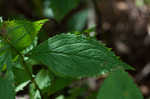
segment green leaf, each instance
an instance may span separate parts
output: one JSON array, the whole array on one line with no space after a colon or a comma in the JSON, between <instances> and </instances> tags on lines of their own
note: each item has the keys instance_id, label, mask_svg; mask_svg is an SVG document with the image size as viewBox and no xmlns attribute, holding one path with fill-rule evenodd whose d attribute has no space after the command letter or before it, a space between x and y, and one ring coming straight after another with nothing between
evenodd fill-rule
<instances>
[{"instance_id":1,"label":"green leaf","mask_svg":"<svg viewBox=\"0 0 150 99\"><path fill-rule=\"evenodd\" d=\"M68 93L70 94L66 97L64 98L67 99L78 99L80 97L84 96L88 89L88 86L84 85L80 86L75 86L70 89ZM87 99L86 97L85 99ZM93 97L93 99L94 99L94 98Z\"/></svg>"},{"instance_id":2,"label":"green leaf","mask_svg":"<svg viewBox=\"0 0 150 99\"><path fill-rule=\"evenodd\" d=\"M119 71L112 72L109 76L104 82L102 85L102 86L99 91L97 99L143 99L143 98L139 90L131 78L131 77L128 76L128 73L122 70L117 70Z\"/></svg>"},{"instance_id":3,"label":"green leaf","mask_svg":"<svg viewBox=\"0 0 150 99\"><path fill-rule=\"evenodd\" d=\"M148 5L150 5L150 0L144 0L144 3Z\"/></svg>"},{"instance_id":4,"label":"green leaf","mask_svg":"<svg viewBox=\"0 0 150 99\"><path fill-rule=\"evenodd\" d=\"M87 97L86 99L96 99L97 97L97 92L91 92Z\"/></svg>"},{"instance_id":5,"label":"green leaf","mask_svg":"<svg viewBox=\"0 0 150 99\"><path fill-rule=\"evenodd\" d=\"M30 76L29 75L24 69L25 68L17 68L15 67L13 68L14 78L16 85L20 85L20 84L29 80L30 80Z\"/></svg>"},{"instance_id":6,"label":"green leaf","mask_svg":"<svg viewBox=\"0 0 150 99\"><path fill-rule=\"evenodd\" d=\"M41 69L43 70L39 70L41 71L37 74L35 79L39 87L43 92L47 91L51 84L51 79L49 71L47 70Z\"/></svg>"},{"instance_id":7,"label":"green leaf","mask_svg":"<svg viewBox=\"0 0 150 99\"><path fill-rule=\"evenodd\" d=\"M53 94L58 91L63 89L65 87L72 83L73 79L65 78L58 77L56 78L55 79L52 83L48 91L49 96L50 95Z\"/></svg>"},{"instance_id":8,"label":"green leaf","mask_svg":"<svg viewBox=\"0 0 150 99\"><path fill-rule=\"evenodd\" d=\"M3 18L1 16L0 19L0 25L3 21Z\"/></svg>"},{"instance_id":9,"label":"green leaf","mask_svg":"<svg viewBox=\"0 0 150 99\"><path fill-rule=\"evenodd\" d=\"M99 42L94 39L89 38L78 35L70 34L62 34L53 37L42 43L34 49L33 50L31 57L39 61L48 66L48 68L60 76L75 77L86 77L99 75L103 73L105 71L111 71L120 68L124 67L126 69L130 69L132 68L128 65L119 60L118 59L113 52L112 52L107 48L100 42Z\"/></svg>"},{"instance_id":10,"label":"green leaf","mask_svg":"<svg viewBox=\"0 0 150 99\"><path fill-rule=\"evenodd\" d=\"M32 42L29 47L25 48L22 52L22 54L26 54L31 51L31 50L37 46L38 41L38 37L35 37L35 38Z\"/></svg>"},{"instance_id":11,"label":"green leaf","mask_svg":"<svg viewBox=\"0 0 150 99\"><path fill-rule=\"evenodd\" d=\"M31 85L30 83L29 91L30 99L42 99L40 94L39 90L36 89L33 83Z\"/></svg>"},{"instance_id":12,"label":"green leaf","mask_svg":"<svg viewBox=\"0 0 150 99\"><path fill-rule=\"evenodd\" d=\"M5 21L3 22L3 26L0 27L0 29L4 30L3 31L3 35L6 35L9 42L18 50L22 50L27 47L30 46L30 45L33 41L37 35L39 31L45 22L49 20L45 19L42 19L44 20L40 20L38 21L32 22L25 20L17 20Z\"/></svg>"},{"instance_id":13,"label":"green leaf","mask_svg":"<svg viewBox=\"0 0 150 99\"><path fill-rule=\"evenodd\" d=\"M69 31L81 31L85 26L86 21L88 16L88 10L86 9L87 10L83 10L77 13L73 16L72 15L71 19L69 19L67 26Z\"/></svg>"},{"instance_id":14,"label":"green leaf","mask_svg":"<svg viewBox=\"0 0 150 99\"><path fill-rule=\"evenodd\" d=\"M144 0L136 0L135 3L137 7L143 7L145 5Z\"/></svg>"},{"instance_id":15,"label":"green leaf","mask_svg":"<svg viewBox=\"0 0 150 99\"><path fill-rule=\"evenodd\" d=\"M2 40L1 36L0 38L0 70L4 71L5 70L7 69L5 68L10 69L11 69L12 65L12 61L13 53L10 46Z\"/></svg>"},{"instance_id":16,"label":"green leaf","mask_svg":"<svg viewBox=\"0 0 150 99\"><path fill-rule=\"evenodd\" d=\"M76 8L80 1L81 0L50 0L50 9L51 7L54 15L54 17L57 21L61 21L64 17L65 15L69 13L72 9Z\"/></svg>"},{"instance_id":17,"label":"green leaf","mask_svg":"<svg viewBox=\"0 0 150 99\"><path fill-rule=\"evenodd\" d=\"M30 80L27 81L22 83L15 88L15 92L18 92L23 90L25 86L26 87L30 82Z\"/></svg>"},{"instance_id":18,"label":"green leaf","mask_svg":"<svg viewBox=\"0 0 150 99\"><path fill-rule=\"evenodd\" d=\"M15 93L12 82L9 80L8 80L5 78L0 77L0 98L3 99L15 99Z\"/></svg>"},{"instance_id":19,"label":"green leaf","mask_svg":"<svg viewBox=\"0 0 150 99\"><path fill-rule=\"evenodd\" d=\"M61 96L56 97L56 99L65 99L64 95L59 95Z\"/></svg>"}]
</instances>

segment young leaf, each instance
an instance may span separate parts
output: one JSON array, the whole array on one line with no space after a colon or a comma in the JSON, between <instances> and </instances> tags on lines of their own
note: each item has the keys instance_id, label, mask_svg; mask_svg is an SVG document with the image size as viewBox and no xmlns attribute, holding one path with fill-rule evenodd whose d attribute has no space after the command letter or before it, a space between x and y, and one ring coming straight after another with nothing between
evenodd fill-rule
<instances>
[{"instance_id":1,"label":"young leaf","mask_svg":"<svg viewBox=\"0 0 150 99\"><path fill-rule=\"evenodd\" d=\"M25 86L26 87L30 82L30 80L27 81L22 83L15 88L15 92L18 92L23 90Z\"/></svg>"},{"instance_id":2,"label":"young leaf","mask_svg":"<svg viewBox=\"0 0 150 99\"><path fill-rule=\"evenodd\" d=\"M30 46L30 45L37 35L39 31L45 22L49 20L45 19L42 19L44 20L35 21L37 22L32 22L25 20L18 20L4 21L3 24L0 28L0 29L4 30L2 31L4 36L5 34L7 38L10 43L18 50L22 50L27 47Z\"/></svg>"},{"instance_id":3,"label":"young leaf","mask_svg":"<svg viewBox=\"0 0 150 99\"><path fill-rule=\"evenodd\" d=\"M51 7L54 15L54 18L58 21L62 20L64 16L68 13L74 8L76 8L78 4L80 1L81 0L51 0L50 3L50 9Z\"/></svg>"},{"instance_id":4,"label":"young leaf","mask_svg":"<svg viewBox=\"0 0 150 99\"><path fill-rule=\"evenodd\" d=\"M39 90L36 89L33 83L31 83L29 89L29 91L30 99L42 99L40 94Z\"/></svg>"},{"instance_id":5,"label":"young leaf","mask_svg":"<svg viewBox=\"0 0 150 99\"><path fill-rule=\"evenodd\" d=\"M15 92L11 81L6 79L7 78L4 78L0 77L0 98L3 99L15 99Z\"/></svg>"},{"instance_id":6,"label":"young leaf","mask_svg":"<svg viewBox=\"0 0 150 99\"><path fill-rule=\"evenodd\" d=\"M84 77L95 76L100 74L105 71L109 71L115 69L124 67L126 69L130 69L132 68L128 65L124 63L119 60L118 59L113 52L112 52L101 43L93 39L87 38L79 35L69 34L60 34L62 35L58 35L51 38L41 44L34 49L33 50L31 57L39 61L48 66L48 68L57 74L61 76L76 77Z\"/></svg>"},{"instance_id":7,"label":"young leaf","mask_svg":"<svg viewBox=\"0 0 150 99\"><path fill-rule=\"evenodd\" d=\"M133 81L128 75L128 73L122 70L117 70L119 71L112 72L109 76L104 82L102 85L102 86L99 91L97 99L143 99L143 98L139 90L136 85L135 85Z\"/></svg>"},{"instance_id":8,"label":"young leaf","mask_svg":"<svg viewBox=\"0 0 150 99\"><path fill-rule=\"evenodd\" d=\"M36 82L41 90L44 92L47 91L51 84L51 78L48 70L46 70L42 69L36 76L35 81L36 79Z\"/></svg>"},{"instance_id":9,"label":"young leaf","mask_svg":"<svg viewBox=\"0 0 150 99\"><path fill-rule=\"evenodd\" d=\"M61 95L57 97L55 98L57 99L64 99L66 98L62 95Z\"/></svg>"}]
</instances>

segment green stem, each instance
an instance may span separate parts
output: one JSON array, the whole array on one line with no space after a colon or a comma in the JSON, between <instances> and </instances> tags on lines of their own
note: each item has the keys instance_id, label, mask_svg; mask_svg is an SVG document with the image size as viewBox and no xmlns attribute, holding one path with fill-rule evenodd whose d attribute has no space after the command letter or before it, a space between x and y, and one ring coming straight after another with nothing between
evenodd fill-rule
<instances>
[{"instance_id":1,"label":"green stem","mask_svg":"<svg viewBox=\"0 0 150 99\"><path fill-rule=\"evenodd\" d=\"M37 90L38 89L39 90L41 97L42 95L42 93L38 85L35 80L35 79L32 75L32 73L29 69L25 61L24 60L24 56L11 44L7 38L3 36L3 40L8 43L11 47L11 49L12 47L14 51L21 57L22 63L23 66L25 70L28 74L32 82L32 84L33 82Z\"/></svg>"}]
</instances>

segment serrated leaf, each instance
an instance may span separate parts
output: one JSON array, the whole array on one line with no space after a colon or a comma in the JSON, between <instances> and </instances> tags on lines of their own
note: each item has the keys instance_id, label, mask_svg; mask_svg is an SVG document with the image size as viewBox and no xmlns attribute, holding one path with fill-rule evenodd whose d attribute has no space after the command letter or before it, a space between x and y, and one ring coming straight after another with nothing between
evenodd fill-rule
<instances>
[{"instance_id":1,"label":"serrated leaf","mask_svg":"<svg viewBox=\"0 0 150 99\"><path fill-rule=\"evenodd\" d=\"M18 50L22 50L27 47L30 46L30 45L33 41L37 35L39 31L45 22L49 20L45 19L42 19L44 20L35 21L37 22L32 22L25 20L17 20L5 21L3 22L3 26L0 27L0 29L3 29L3 35L6 35L8 39L9 42Z\"/></svg>"},{"instance_id":2,"label":"serrated leaf","mask_svg":"<svg viewBox=\"0 0 150 99\"><path fill-rule=\"evenodd\" d=\"M61 21L67 13L68 13L74 8L76 8L80 1L81 0L50 0L50 9L51 7L54 15L54 17L57 21Z\"/></svg>"},{"instance_id":3,"label":"serrated leaf","mask_svg":"<svg viewBox=\"0 0 150 99\"><path fill-rule=\"evenodd\" d=\"M3 99L15 99L15 93L12 82L9 80L8 80L5 78L0 77L0 98Z\"/></svg>"},{"instance_id":4,"label":"serrated leaf","mask_svg":"<svg viewBox=\"0 0 150 99\"><path fill-rule=\"evenodd\" d=\"M122 70L117 70L119 71L116 71L110 74L109 76L104 82L101 86L102 86L99 91L97 99L143 99L143 97L140 92L136 85L134 83L132 79L130 79L132 78L128 76L128 73Z\"/></svg>"},{"instance_id":5,"label":"serrated leaf","mask_svg":"<svg viewBox=\"0 0 150 99\"><path fill-rule=\"evenodd\" d=\"M109 51L103 44L93 39L92 39L78 35L70 34L62 34L53 37L42 43L33 50L31 57L39 61L48 66L48 68L60 76L75 77L86 77L100 75L102 72L107 71L111 71L116 69L119 68L131 69L132 68L128 65L119 60L118 59L113 52Z\"/></svg>"},{"instance_id":6,"label":"serrated leaf","mask_svg":"<svg viewBox=\"0 0 150 99\"><path fill-rule=\"evenodd\" d=\"M0 70L4 70L3 71L7 69L5 68L10 69L12 66L12 61L13 53L10 46L2 40L1 36L0 39Z\"/></svg>"},{"instance_id":7,"label":"serrated leaf","mask_svg":"<svg viewBox=\"0 0 150 99\"><path fill-rule=\"evenodd\" d=\"M36 76L35 81L36 79L37 84L39 87L43 92L47 91L51 84L51 78L48 70L45 70L44 69L40 70L40 71Z\"/></svg>"}]
</instances>

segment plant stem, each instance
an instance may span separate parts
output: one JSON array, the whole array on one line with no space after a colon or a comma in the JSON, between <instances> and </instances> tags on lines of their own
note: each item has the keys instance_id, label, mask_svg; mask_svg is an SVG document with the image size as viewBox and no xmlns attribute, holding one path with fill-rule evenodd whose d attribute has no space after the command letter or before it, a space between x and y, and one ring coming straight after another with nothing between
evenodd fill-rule
<instances>
[{"instance_id":1,"label":"plant stem","mask_svg":"<svg viewBox=\"0 0 150 99\"><path fill-rule=\"evenodd\" d=\"M11 44L8 39L3 36L3 40L8 43L13 50L19 55L22 61L22 64L25 70L28 74L32 82L35 86L37 90L39 90L41 96L42 98L42 92L39 87L35 80L35 79L32 75L32 73L29 69L25 61L24 60L24 56Z\"/></svg>"},{"instance_id":2,"label":"plant stem","mask_svg":"<svg viewBox=\"0 0 150 99\"><path fill-rule=\"evenodd\" d=\"M29 75L31 80L34 84L37 90L38 89L39 90L41 97L42 95L42 93L38 85L35 80L35 79L32 75L32 74L27 65L25 61L24 62L24 57L20 54L22 56L20 56L22 60L23 65L25 70L28 74Z\"/></svg>"}]
</instances>

